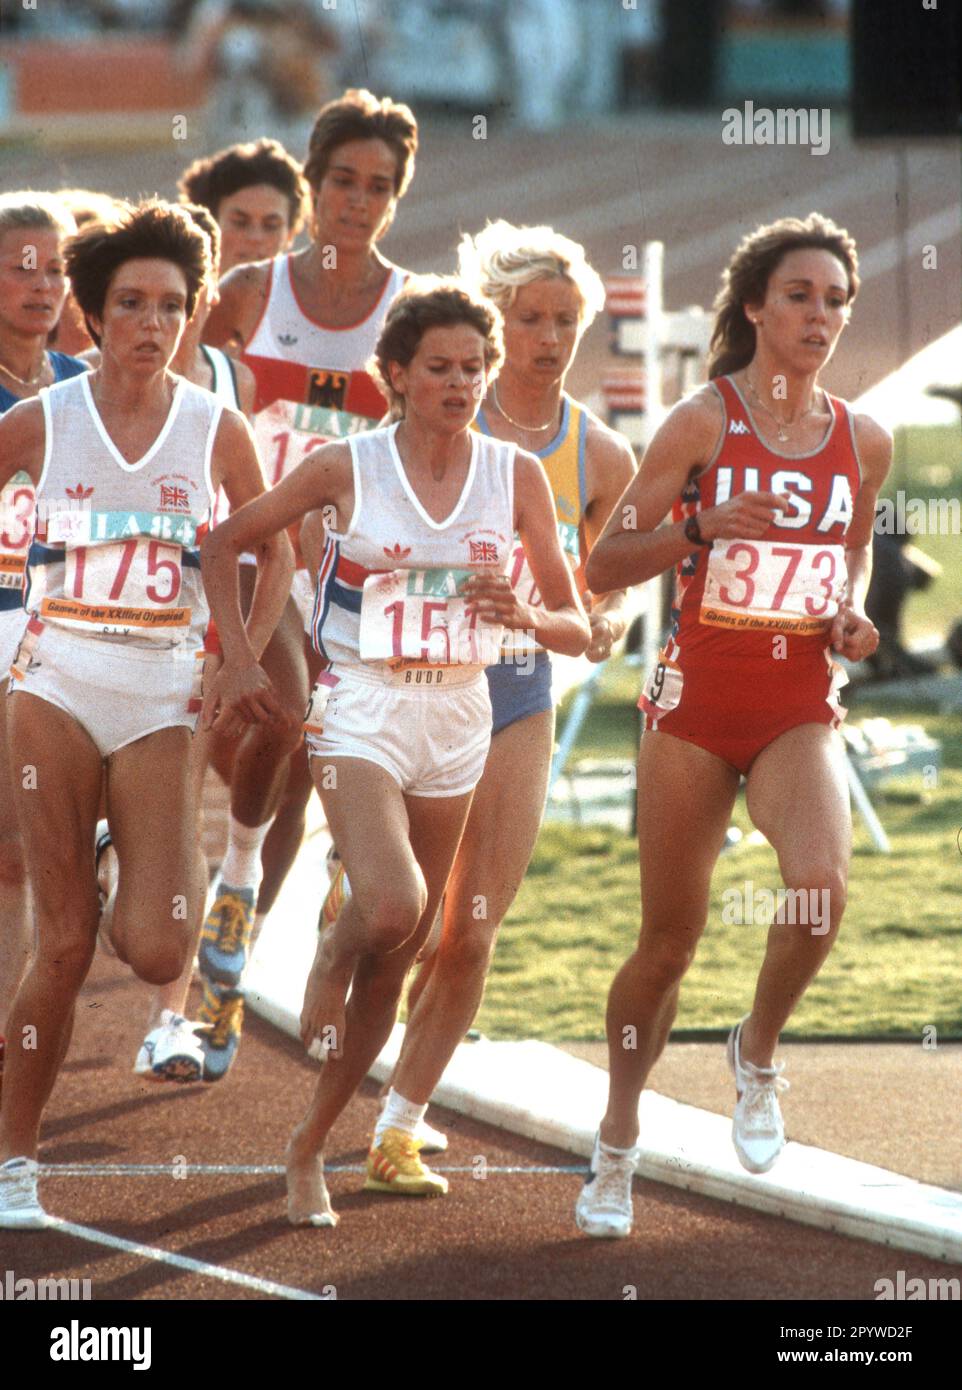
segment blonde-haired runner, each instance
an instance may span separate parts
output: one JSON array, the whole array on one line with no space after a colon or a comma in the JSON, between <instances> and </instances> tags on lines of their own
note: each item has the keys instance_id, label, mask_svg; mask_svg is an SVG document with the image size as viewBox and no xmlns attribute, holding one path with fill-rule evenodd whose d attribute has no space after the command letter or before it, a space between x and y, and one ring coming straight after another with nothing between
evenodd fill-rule
<instances>
[{"instance_id":1,"label":"blonde-haired runner","mask_svg":"<svg viewBox=\"0 0 962 1390\"><path fill-rule=\"evenodd\" d=\"M554 736L549 649L556 649L549 632L532 639L510 632L500 660L486 670L493 710L493 737L445 895L440 941L412 984L404 1045L375 1131L374 1152L386 1131L401 1129L426 1142L426 1150L442 1148L446 1140L423 1121L429 1098L479 1008L497 933L526 874L543 816ZM548 227L515 227L501 220L461 243L458 266L465 281L500 305L505 321L505 361L478 414L477 427L484 435L518 444L534 454L553 494L558 536L571 572L578 571L635 468L629 443L564 391L564 381L586 328L604 303L603 285L579 245ZM590 601L589 661L603 662L625 630L623 591ZM523 543L516 538L510 573L519 605L537 611L540 599Z\"/></svg>"}]
</instances>

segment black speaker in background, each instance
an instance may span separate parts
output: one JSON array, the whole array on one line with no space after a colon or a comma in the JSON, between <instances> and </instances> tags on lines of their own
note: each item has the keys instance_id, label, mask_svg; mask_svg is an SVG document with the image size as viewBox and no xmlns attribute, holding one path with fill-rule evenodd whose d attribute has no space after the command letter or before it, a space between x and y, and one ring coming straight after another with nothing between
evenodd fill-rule
<instances>
[{"instance_id":1,"label":"black speaker in background","mask_svg":"<svg viewBox=\"0 0 962 1390\"><path fill-rule=\"evenodd\" d=\"M853 0L851 36L853 133L858 137L947 135L957 133L962 129L960 87L962 12L958 0L935 0L935 8L926 8L922 0Z\"/></svg>"},{"instance_id":2,"label":"black speaker in background","mask_svg":"<svg viewBox=\"0 0 962 1390\"><path fill-rule=\"evenodd\" d=\"M724 0L660 0L660 39L657 78L660 99L665 106L693 109L713 107L716 103L717 58L721 37Z\"/></svg>"}]
</instances>

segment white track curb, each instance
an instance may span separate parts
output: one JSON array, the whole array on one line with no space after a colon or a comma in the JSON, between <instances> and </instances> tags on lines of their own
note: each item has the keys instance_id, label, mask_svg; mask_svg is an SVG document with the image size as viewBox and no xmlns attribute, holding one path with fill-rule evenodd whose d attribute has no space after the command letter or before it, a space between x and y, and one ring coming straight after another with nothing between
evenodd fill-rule
<instances>
[{"instance_id":1,"label":"white track curb","mask_svg":"<svg viewBox=\"0 0 962 1390\"><path fill-rule=\"evenodd\" d=\"M962 1262L962 1195L813 1147L789 1142L771 1174L753 1175L740 1168L731 1145L730 1119L645 1091L640 1106L642 1155L636 1171L644 1177L791 1220L944 1260ZM489 1124L588 1158L607 1095L606 1072L543 1042L482 1042L461 1044L433 1097L436 1103ZM243 983L251 1008L289 1035L297 1037L304 984L314 956L318 910L328 882L324 862L329 840L315 822L257 943ZM398 1024L370 1073L378 1080L386 1079L394 1065L405 1030Z\"/></svg>"}]
</instances>

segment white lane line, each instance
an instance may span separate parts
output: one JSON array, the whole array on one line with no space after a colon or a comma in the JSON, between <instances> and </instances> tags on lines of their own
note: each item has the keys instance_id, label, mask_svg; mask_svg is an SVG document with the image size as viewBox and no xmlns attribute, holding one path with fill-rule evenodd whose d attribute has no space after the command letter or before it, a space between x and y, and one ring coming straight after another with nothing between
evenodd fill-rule
<instances>
[{"instance_id":1,"label":"white lane line","mask_svg":"<svg viewBox=\"0 0 962 1390\"><path fill-rule=\"evenodd\" d=\"M41 1165L40 1176L51 1178L57 1177L166 1176L171 1177L209 1175L282 1175L285 1171L284 1165L179 1164L175 1163L157 1164L57 1164Z\"/></svg>"},{"instance_id":2,"label":"white lane line","mask_svg":"<svg viewBox=\"0 0 962 1390\"><path fill-rule=\"evenodd\" d=\"M42 1165L40 1171L41 1177L147 1177L158 1176L180 1179L190 1176L283 1175L286 1171L283 1165L249 1165L93 1164L58 1164ZM484 1163L486 1173L503 1174L560 1174L583 1173L587 1171L587 1164L555 1165L497 1165ZM478 1171L478 1163L455 1165L430 1162L433 1171L457 1173L473 1173ZM365 1164L325 1164L325 1172L329 1174L342 1172L361 1173L366 1171Z\"/></svg>"},{"instance_id":3,"label":"white lane line","mask_svg":"<svg viewBox=\"0 0 962 1390\"><path fill-rule=\"evenodd\" d=\"M322 1295L288 1286L225 1267L206 1263L177 1253L127 1240L96 1229L72 1223L56 1217L48 1217L46 1229L55 1229L83 1240L102 1245L148 1260L166 1264L203 1276L254 1290L259 1293L297 1301L330 1301Z\"/></svg>"}]
</instances>

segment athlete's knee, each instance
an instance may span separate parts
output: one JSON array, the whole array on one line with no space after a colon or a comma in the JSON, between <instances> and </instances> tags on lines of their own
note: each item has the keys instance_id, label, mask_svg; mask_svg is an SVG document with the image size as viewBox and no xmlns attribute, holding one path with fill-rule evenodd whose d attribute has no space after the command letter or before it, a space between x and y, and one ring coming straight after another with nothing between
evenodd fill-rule
<instances>
[{"instance_id":1,"label":"athlete's knee","mask_svg":"<svg viewBox=\"0 0 962 1390\"><path fill-rule=\"evenodd\" d=\"M647 986L661 992L668 992L681 981L693 961L697 945L697 936L683 936L660 934L642 934L637 953L637 964Z\"/></svg>"},{"instance_id":2,"label":"athlete's knee","mask_svg":"<svg viewBox=\"0 0 962 1390\"><path fill-rule=\"evenodd\" d=\"M33 973L60 991L75 992L79 990L87 976L95 949L95 935L88 921L70 918L61 921L58 932L40 931L31 966Z\"/></svg>"},{"instance_id":3,"label":"athlete's knee","mask_svg":"<svg viewBox=\"0 0 962 1390\"><path fill-rule=\"evenodd\" d=\"M121 925L115 922L114 934L123 940L126 962L137 976L148 984L160 986L172 983L181 976L193 941L196 922L177 918L149 924L141 923L138 931L124 931Z\"/></svg>"},{"instance_id":4,"label":"athlete's knee","mask_svg":"<svg viewBox=\"0 0 962 1390\"><path fill-rule=\"evenodd\" d=\"M807 865L803 870L787 874L778 909L779 919L791 925L801 925L810 929L814 936L833 939L837 932L847 903L847 875L837 864L828 863Z\"/></svg>"},{"instance_id":5,"label":"athlete's knee","mask_svg":"<svg viewBox=\"0 0 962 1390\"><path fill-rule=\"evenodd\" d=\"M302 736L302 723L300 713L296 718L289 714L275 722L256 725L248 735L251 752L260 760L273 765L288 757L296 750Z\"/></svg>"},{"instance_id":6,"label":"athlete's knee","mask_svg":"<svg viewBox=\"0 0 962 1390\"><path fill-rule=\"evenodd\" d=\"M155 986L169 985L180 978L186 962L188 944L185 933L168 931L161 938L150 941L129 942L126 948L127 962L135 974L146 983Z\"/></svg>"},{"instance_id":7,"label":"athlete's knee","mask_svg":"<svg viewBox=\"0 0 962 1390\"><path fill-rule=\"evenodd\" d=\"M383 954L396 950L410 940L417 928L427 904L427 892L423 877L418 869L404 880L381 886L376 894L365 895L365 899L356 899L356 905L362 920L368 950L374 954Z\"/></svg>"},{"instance_id":8,"label":"athlete's knee","mask_svg":"<svg viewBox=\"0 0 962 1390\"><path fill-rule=\"evenodd\" d=\"M435 968L444 979L456 986L465 986L485 977L493 954L498 925L472 921L469 927L465 925L447 929L439 946Z\"/></svg>"}]
</instances>

